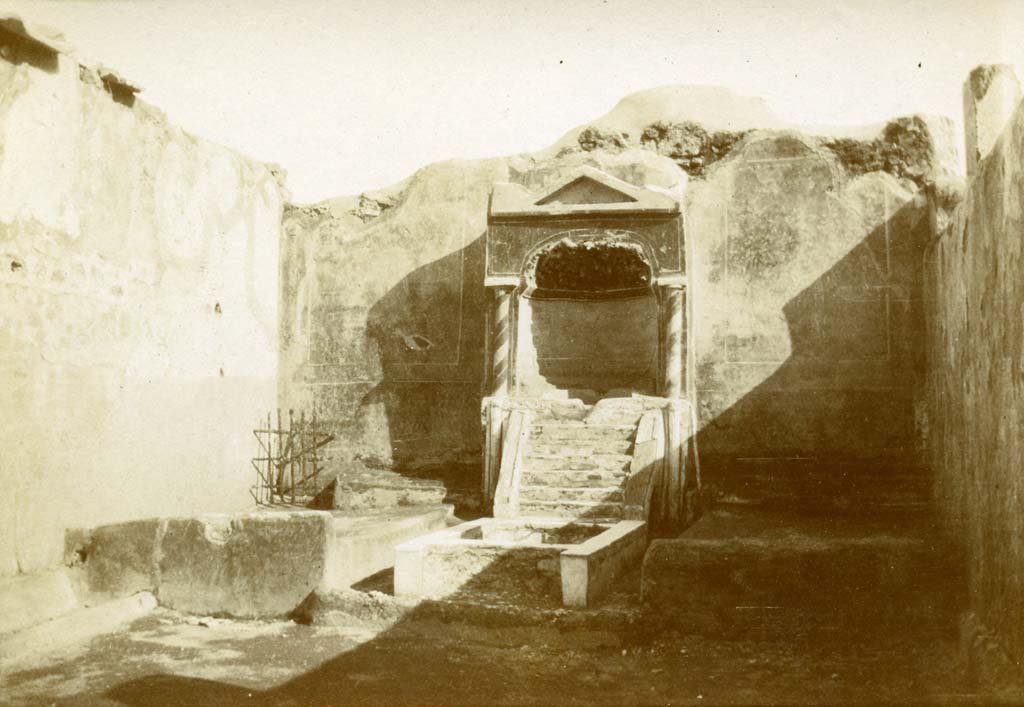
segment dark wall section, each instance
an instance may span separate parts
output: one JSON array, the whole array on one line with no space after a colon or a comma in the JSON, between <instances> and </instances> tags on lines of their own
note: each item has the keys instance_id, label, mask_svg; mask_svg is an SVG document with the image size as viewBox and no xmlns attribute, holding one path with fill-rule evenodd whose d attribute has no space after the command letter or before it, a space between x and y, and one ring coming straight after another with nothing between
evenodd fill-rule
<instances>
[{"instance_id":1,"label":"dark wall section","mask_svg":"<svg viewBox=\"0 0 1024 707\"><path fill-rule=\"evenodd\" d=\"M585 399L615 390L653 395L656 391L659 343L658 328L658 304L653 292L644 296L614 299L538 299L523 297L519 303L519 330L517 358L518 389L521 394L539 397L553 394L557 390Z\"/></svg>"}]
</instances>

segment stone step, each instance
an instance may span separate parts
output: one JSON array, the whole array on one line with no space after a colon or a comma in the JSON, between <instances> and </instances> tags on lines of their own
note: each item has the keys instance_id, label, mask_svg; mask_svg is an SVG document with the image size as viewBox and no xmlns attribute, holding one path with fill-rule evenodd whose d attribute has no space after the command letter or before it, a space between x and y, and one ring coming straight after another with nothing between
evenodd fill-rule
<instances>
[{"instance_id":1,"label":"stone step","mask_svg":"<svg viewBox=\"0 0 1024 707\"><path fill-rule=\"evenodd\" d=\"M549 442L531 439L529 443L528 452L533 454L554 455L572 457L576 456L583 457L599 454L629 454L632 450L633 442L629 440L615 439L581 440L557 440Z\"/></svg>"},{"instance_id":2,"label":"stone step","mask_svg":"<svg viewBox=\"0 0 1024 707\"><path fill-rule=\"evenodd\" d=\"M627 401L623 400L608 404L599 403L586 419L587 423L593 425L631 425L635 427L639 421L644 411L644 405L635 401Z\"/></svg>"},{"instance_id":3,"label":"stone step","mask_svg":"<svg viewBox=\"0 0 1024 707\"><path fill-rule=\"evenodd\" d=\"M572 401L550 401L543 407L533 410L533 414L535 421L547 423L556 422L566 422L577 421L582 422L591 411L592 407L585 404L578 400Z\"/></svg>"},{"instance_id":4,"label":"stone step","mask_svg":"<svg viewBox=\"0 0 1024 707\"><path fill-rule=\"evenodd\" d=\"M604 469L616 471L628 470L633 456L624 454L597 454L586 456L568 456L545 454L539 454L528 452L523 459L523 471L562 470L581 470Z\"/></svg>"},{"instance_id":5,"label":"stone step","mask_svg":"<svg viewBox=\"0 0 1024 707\"><path fill-rule=\"evenodd\" d=\"M579 421L559 421L557 422L545 422L535 423L531 428L531 438L545 441L564 440L579 441L588 440L632 440L635 436L636 424L606 425L599 425L589 424Z\"/></svg>"},{"instance_id":6,"label":"stone step","mask_svg":"<svg viewBox=\"0 0 1024 707\"><path fill-rule=\"evenodd\" d=\"M555 486L565 488L575 488L620 485L629 473L625 470L595 469L582 470L576 469L553 469L536 471L524 470L522 476L522 484L541 486Z\"/></svg>"},{"instance_id":7,"label":"stone step","mask_svg":"<svg viewBox=\"0 0 1024 707\"><path fill-rule=\"evenodd\" d=\"M596 522L615 522L624 518L624 511L621 503L599 503L564 501L553 502L535 501L525 501L521 499L519 504L520 516L534 516L584 520Z\"/></svg>"},{"instance_id":8,"label":"stone step","mask_svg":"<svg viewBox=\"0 0 1024 707\"><path fill-rule=\"evenodd\" d=\"M623 492L619 486L595 487L563 487L543 485L520 486L520 503L537 501L544 502L560 502L621 503L623 499Z\"/></svg>"}]
</instances>

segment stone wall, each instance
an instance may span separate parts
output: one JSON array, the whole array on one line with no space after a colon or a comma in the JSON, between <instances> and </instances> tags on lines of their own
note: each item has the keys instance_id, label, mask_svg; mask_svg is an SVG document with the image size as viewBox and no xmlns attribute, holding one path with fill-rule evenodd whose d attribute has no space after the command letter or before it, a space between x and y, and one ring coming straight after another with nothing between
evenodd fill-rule
<instances>
[{"instance_id":1,"label":"stone wall","mask_svg":"<svg viewBox=\"0 0 1024 707\"><path fill-rule=\"evenodd\" d=\"M62 561L64 529L150 516L239 509L248 505L254 421L276 403L279 234L282 198L277 182L265 166L170 126L162 114L134 98L134 90L112 74L83 66L73 57L6 27L0 29L0 362L4 383L0 388L0 573L30 572Z\"/></svg>"},{"instance_id":2,"label":"stone wall","mask_svg":"<svg viewBox=\"0 0 1024 707\"><path fill-rule=\"evenodd\" d=\"M920 379L922 324L920 301L921 250L930 226L919 186L947 168L956 150L948 143L949 124L912 117L893 121L867 140L816 138L785 131L742 131L722 139L679 118L677 102L661 89L634 103L648 112L634 120L657 127L655 138L618 131L616 140L595 139L595 131L579 131L578 144L510 158L430 165L392 189L290 209L285 217L282 323L282 402L286 406L316 405L334 425L340 438L334 456L359 463L442 477L452 465L465 469L464 485L476 488L480 477L480 399L484 392L487 303L481 273L487 199L494 182L512 181L534 190L553 183L580 164L589 164L631 184L681 191L686 183L684 236L691 251L688 291L696 307L693 373L701 407L703 478L725 495L753 497L792 486L795 479L837 479L827 492L842 494L846 473L870 460L872 469L902 467L919 452L915 424L915 381ZM691 151L687 136L705 136ZM750 125L741 115L729 125Z\"/></svg>"},{"instance_id":3,"label":"stone wall","mask_svg":"<svg viewBox=\"0 0 1024 707\"><path fill-rule=\"evenodd\" d=\"M953 214L952 221L927 251L925 279L928 345L928 437L932 465L936 472L936 497L952 532L967 548L971 608L980 622L1017 662L1018 681L1024 652L1024 490L1024 441L1020 433L1024 418L1024 284L1021 274L1024 262L1024 108L1018 107L988 156L978 163L964 200Z\"/></svg>"}]
</instances>

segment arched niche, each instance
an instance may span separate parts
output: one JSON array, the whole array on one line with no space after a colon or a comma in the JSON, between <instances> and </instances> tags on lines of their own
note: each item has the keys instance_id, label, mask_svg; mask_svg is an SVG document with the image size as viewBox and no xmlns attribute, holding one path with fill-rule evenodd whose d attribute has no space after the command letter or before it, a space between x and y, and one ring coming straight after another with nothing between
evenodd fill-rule
<instances>
[{"instance_id":1,"label":"arched niche","mask_svg":"<svg viewBox=\"0 0 1024 707\"><path fill-rule=\"evenodd\" d=\"M516 385L518 394L530 397L560 397L599 398L610 394L655 394L658 374L659 331L659 304L653 286L655 271L652 258L644 244L627 233L574 233L557 236L537 247L525 260L518 302Z\"/></svg>"}]
</instances>

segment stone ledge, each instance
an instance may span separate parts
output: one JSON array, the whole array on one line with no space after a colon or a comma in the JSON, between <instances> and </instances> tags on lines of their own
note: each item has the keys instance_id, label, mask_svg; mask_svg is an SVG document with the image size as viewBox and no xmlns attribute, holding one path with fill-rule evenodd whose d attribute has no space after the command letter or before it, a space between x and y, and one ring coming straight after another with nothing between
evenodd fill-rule
<instances>
[{"instance_id":1,"label":"stone ledge","mask_svg":"<svg viewBox=\"0 0 1024 707\"><path fill-rule=\"evenodd\" d=\"M18 576L3 581L0 585L0 635L16 632L52 619L76 609L80 606L70 578L62 569L51 572Z\"/></svg>"},{"instance_id":2,"label":"stone ledge","mask_svg":"<svg viewBox=\"0 0 1024 707\"><path fill-rule=\"evenodd\" d=\"M323 581L324 586L335 589L345 589L355 583L395 565L395 546L400 543L445 528L454 511L451 505L437 505L425 507L402 508L356 516L334 514L334 551L331 563Z\"/></svg>"},{"instance_id":3,"label":"stone ledge","mask_svg":"<svg viewBox=\"0 0 1024 707\"><path fill-rule=\"evenodd\" d=\"M10 634L0 635L0 673L7 672L25 662L35 662L41 655L62 651L101 635L111 632L147 614L157 606L156 598L149 592L143 592L133 596L112 600L94 607L76 609L49 620Z\"/></svg>"}]
</instances>

